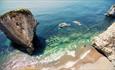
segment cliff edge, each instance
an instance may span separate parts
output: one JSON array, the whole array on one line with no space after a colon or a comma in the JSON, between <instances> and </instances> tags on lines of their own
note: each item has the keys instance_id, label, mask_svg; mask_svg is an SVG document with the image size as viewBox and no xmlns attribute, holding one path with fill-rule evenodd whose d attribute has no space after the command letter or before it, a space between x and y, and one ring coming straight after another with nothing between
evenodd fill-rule
<instances>
[{"instance_id":1,"label":"cliff edge","mask_svg":"<svg viewBox=\"0 0 115 70\"><path fill-rule=\"evenodd\" d=\"M93 46L99 51L105 55L113 64L115 67L115 22L109 27L107 27L109 28L98 36L93 39Z\"/></svg>"}]
</instances>

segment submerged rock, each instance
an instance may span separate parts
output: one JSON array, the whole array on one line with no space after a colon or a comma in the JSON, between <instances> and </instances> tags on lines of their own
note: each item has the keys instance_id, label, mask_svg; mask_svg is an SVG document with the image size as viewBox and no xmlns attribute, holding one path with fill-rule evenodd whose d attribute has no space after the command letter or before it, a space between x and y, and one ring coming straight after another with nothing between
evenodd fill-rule
<instances>
[{"instance_id":1,"label":"submerged rock","mask_svg":"<svg viewBox=\"0 0 115 70\"><path fill-rule=\"evenodd\" d=\"M109 10L105 15L108 16L115 17L115 5L112 5L112 6Z\"/></svg>"},{"instance_id":2,"label":"submerged rock","mask_svg":"<svg viewBox=\"0 0 115 70\"><path fill-rule=\"evenodd\" d=\"M30 55L34 50L33 43L32 43L34 35L34 31L36 27L36 23L37 24L35 19L34 18L32 14L29 10L25 9L21 9L19 10L15 10L8 12L1 16L0 17L0 28L6 35L11 41L19 45L21 46L19 47L23 47L26 48L27 51Z\"/></svg>"},{"instance_id":3,"label":"submerged rock","mask_svg":"<svg viewBox=\"0 0 115 70\"><path fill-rule=\"evenodd\" d=\"M98 36L94 38L93 42L93 46L102 53L106 56L107 56L107 57L114 65L115 67L115 21L107 30Z\"/></svg>"}]
</instances>

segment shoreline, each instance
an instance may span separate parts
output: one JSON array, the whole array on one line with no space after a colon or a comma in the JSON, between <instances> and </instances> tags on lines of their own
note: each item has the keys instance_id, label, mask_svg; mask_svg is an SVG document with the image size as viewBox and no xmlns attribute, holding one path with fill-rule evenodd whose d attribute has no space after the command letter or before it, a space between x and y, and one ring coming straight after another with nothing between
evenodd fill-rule
<instances>
[{"instance_id":1,"label":"shoreline","mask_svg":"<svg viewBox=\"0 0 115 70\"><path fill-rule=\"evenodd\" d=\"M105 70L109 69L107 70L112 70L113 68L111 67L113 67L109 60L105 57L99 53L92 47L82 47L84 48L80 48L79 51L76 51L71 54L68 54L66 53L61 57L57 60L53 62L44 64L40 64L39 62L40 61L36 59L28 56L26 55L25 59L24 56L20 55L15 56L13 57L15 58L11 57L12 60L16 60L12 62L13 61L7 62L7 64L5 68L8 68L4 70L72 70L70 69L77 70L75 69L82 70L88 70L87 67L90 69L90 65L92 69L94 68L96 70L101 67L101 69ZM9 69L10 68L12 69Z\"/></svg>"}]
</instances>

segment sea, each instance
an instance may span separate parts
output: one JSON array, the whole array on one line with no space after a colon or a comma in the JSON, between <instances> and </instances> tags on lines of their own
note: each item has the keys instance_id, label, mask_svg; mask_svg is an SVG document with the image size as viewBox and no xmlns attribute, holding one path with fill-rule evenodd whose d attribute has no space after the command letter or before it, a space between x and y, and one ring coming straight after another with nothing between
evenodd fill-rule
<instances>
[{"instance_id":1,"label":"sea","mask_svg":"<svg viewBox=\"0 0 115 70\"><path fill-rule=\"evenodd\" d=\"M0 0L0 15L4 14L4 13L9 11L12 10L23 8L29 9L32 13L37 21L38 25L36 29L36 34L39 40L37 43L39 44L39 49L32 55L31 56L11 46L11 42L1 30L0 33L0 70L6 70L8 69L7 65L11 63L13 61L19 65L24 64L24 63L19 63L22 62L12 57L15 57L25 61L25 62L29 63L29 61L35 62L38 63L44 63L46 64L51 63L57 60L65 54L65 53L80 50L78 49L86 45L91 45L91 43L94 37L106 30L114 21L114 19L109 17L107 17L104 15L109 9L114 3L115 5L115 0L32 0ZM61 24L64 23L71 25L70 26L62 28L59 27L59 24ZM11 67L16 67L16 65L15 65ZM79 25L78 23L79 21Z\"/></svg>"}]
</instances>

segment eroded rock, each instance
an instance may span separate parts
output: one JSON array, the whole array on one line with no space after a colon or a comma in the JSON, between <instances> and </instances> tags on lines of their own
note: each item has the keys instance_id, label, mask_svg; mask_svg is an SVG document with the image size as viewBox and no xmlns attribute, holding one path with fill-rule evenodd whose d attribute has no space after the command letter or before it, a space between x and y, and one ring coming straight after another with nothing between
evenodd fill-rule
<instances>
[{"instance_id":1,"label":"eroded rock","mask_svg":"<svg viewBox=\"0 0 115 70\"><path fill-rule=\"evenodd\" d=\"M98 36L94 38L93 42L93 46L96 48L106 56L107 56L107 57L114 65L115 67L115 21L108 29Z\"/></svg>"},{"instance_id":2,"label":"eroded rock","mask_svg":"<svg viewBox=\"0 0 115 70\"><path fill-rule=\"evenodd\" d=\"M112 5L111 7L105 15L108 16L115 17L115 5Z\"/></svg>"},{"instance_id":3,"label":"eroded rock","mask_svg":"<svg viewBox=\"0 0 115 70\"><path fill-rule=\"evenodd\" d=\"M57 26L60 28L70 27L71 25L67 23L63 22L65 23L61 23Z\"/></svg>"},{"instance_id":4,"label":"eroded rock","mask_svg":"<svg viewBox=\"0 0 115 70\"><path fill-rule=\"evenodd\" d=\"M25 9L21 9L19 10L15 10L8 12L1 16L0 17L0 28L12 42L13 42L17 44L21 46L19 47L22 47L26 48L26 49L28 53L32 53L32 52L34 49L32 41L33 41L34 33L35 28L37 24L35 19L34 18L32 14L29 10Z\"/></svg>"}]
</instances>

